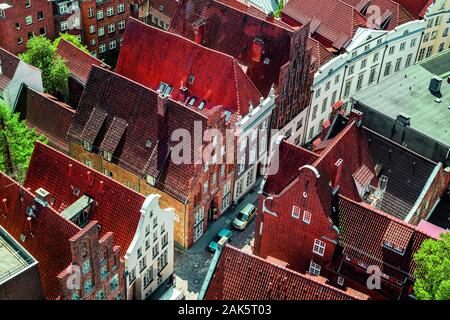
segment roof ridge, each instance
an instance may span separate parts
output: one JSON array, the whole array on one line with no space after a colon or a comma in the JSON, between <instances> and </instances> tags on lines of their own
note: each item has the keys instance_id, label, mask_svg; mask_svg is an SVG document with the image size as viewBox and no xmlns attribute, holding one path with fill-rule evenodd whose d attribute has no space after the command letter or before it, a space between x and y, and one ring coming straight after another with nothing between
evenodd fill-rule
<instances>
[{"instance_id":1,"label":"roof ridge","mask_svg":"<svg viewBox=\"0 0 450 320\"><path fill-rule=\"evenodd\" d=\"M62 37L58 45L58 49L61 44L61 43L65 43L71 46L76 49L81 53L86 56L101 63L103 67L104 66L110 66L104 62L105 61L99 59L84 51L71 42L66 40L63 38Z\"/></svg>"}]
</instances>

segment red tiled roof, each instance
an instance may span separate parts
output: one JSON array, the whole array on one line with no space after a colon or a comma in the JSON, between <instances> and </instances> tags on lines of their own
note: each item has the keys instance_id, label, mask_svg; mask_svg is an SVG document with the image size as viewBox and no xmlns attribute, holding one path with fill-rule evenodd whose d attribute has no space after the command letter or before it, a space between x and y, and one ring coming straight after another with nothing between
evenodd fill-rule
<instances>
[{"instance_id":1,"label":"red tiled roof","mask_svg":"<svg viewBox=\"0 0 450 320\"><path fill-rule=\"evenodd\" d=\"M0 208L0 223L30 254L36 258L39 263L40 277L44 295L48 299L57 299L61 292L60 284L57 275L67 267L72 261L69 239L80 231L80 228L62 217L56 211L49 207L42 207L37 216L31 221L32 229L32 236L30 233L30 227L27 217L26 210L35 204L34 188L27 190L1 172L0 173L0 196L2 200L6 198L6 210L3 202ZM25 241L21 240L22 235L26 236Z\"/></svg>"},{"instance_id":2,"label":"red tiled roof","mask_svg":"<svg viewBox=\"0 0 450 320\"><path fill-rule=\"evenodd\" d=\"M106 148L110 142L102 143L109 138L117 140L117 132L108 134L114 119L118 117L129 124L120 138L120 142L114 153L112 162L144 179L149 174L159 178L156 187L183 202L187 200L189 180L194 176L195 166L184 164L176 165L171 160L165 161L175 143L168 140L173 131L182 128L186 129L193 135L195 122L199 123L204 131L207 126L207 116L180 104L170 99L167 102L167 110L164 117L158 117L157 110L158 95L155 91L117 74L94 66L87 83L80 103L68 134L68 138L78 143L82 143L81 134L85 132L97 131L94 140L94 152L100 153L102 146ZM89 120L92 113L97 109L107 114L99 131L90 124ZM194 156L200 151L194 145L194 138L191 145Z\"/></svg>"},{"instance_id":3,"label":"red tiled roof","mask_svg":"<svg viewBox=\"0 0 450 320\"><path fill-rule=\"evenodd\" d=\"M182 0L175 14L169 30L191 40L195 39L194 32L194 23L204 23L203 45L207 47L232 56L242 65L246 67L246 73L264 97L267 96L273 84L278 85L281 68L290 60L291 44L291 39L294 29L277 20L271 21L262 18L260 13L240 10L233 6L227 5L214 0ZM256 38L263 39L263 54L260 62L252 61L252 45Z\"/></svg>"},{"instance_id":4,"label":"red tiled roof","mask_svg":"<svg viewBox=\"0 0 450 320\"><path fill-rule=\"evenodd\" d=\"M316 62L315 68L315 72L316 71L323 65L329 61L334 57L332 53L327 50L320 42L310 37L308 39L308 49L312 47L311 53L312 51L312 62Z\"/></svg>"},{"instance_id":5,"label":"red tiled roof","mask_svg":"<svg viewBox=\"0 0 450 320\"><path fill-rule=\"evenodd\" d=\"M348 292L343 291L321 282L313 276L305 275L296 272L279 265L274 264L259 257L248 254L228 245L223 250L213 278L210 283L205 296L205 300L321 300L354 300L362 298Z\"/></svg>"},{"instance_id":6,"label":"red tiled roof","mask_svg":"<svg viewBox=\"0 0 450 320\"><path fill-rule=\"evenodd\" d=\"M298 177L299 170L302 166L312 164L318 157L318 155L300 147L294 145L284 140L280 143L279 152L279 162L280 166L277 174L269 175L264 187L264 192L271 194L278 194L293 181Z\"/></svg>"},{"instance_id":7,"label":"red tiled roof","mask_svg":"<svg viewBox=\"0 0 450 320\"><path fill-rule=\"evenodd\" d=\"M415 18L423 18L428 8L433 2L433 0L393 0L398 3L402 6Z\"/></svg>"},{"instance_id":8,"label":"red tiled roof","mask_svg":"<svg viewBox=\"0 0 450 320\"><path fill-rule=\"evenodd\" d=\"M26 120L28 125L36 129L37 132L44 135L48 138L49 143L62 150L68 150L68 142L66 141L66 137L75 112L71 107L64 103L56 100L53 96L38 92L30 88L27 88Z\"/></svg>"},{"instance_id":9,"label":"red tiled roof","mask_svg":"<svg viewBox=\"0 0 450 320\"><path fill-rule=\"evenodd\" d=\"M313 34L318 34L328 40L330 45L338 49L346 47L355 33L358 27L366 27L371 25L363 15L354 8L347 4L339 0L328 0L326 5L318 5L317 0L289 0L283 10L283 14L297 21L303 25L311 23L310 33Z\"/></svg>"},{"instance_id":10,"label":"red tiled roof","mask_svg":"<svg viewBox=\"0 0 450 320\"><path fill-rule=\"evenodd\" d=\"M249 102L258 105L261 95L234 58L230 56L202 46L180 36L161 30L134 19L130 18L128 22L116 69L117 73L136 81L152 89L157 90L161 82L174 86L171 96L182 103L189 101L188 97L193 96L197 98L194 108L198 106L201 100L206 100L206 108L212 108L218 105L222 105L228 110L243 115L248 114ZM181 93L181 85L189 90L187 95ZM191 83L190 77L194 77Z\"/></svg>"},{"instance_id":11,"label":"red tiled roof","mask_svg":"<svg viewBox=\"0 0 450 320\"><path fill-rule=\"evenodd\" d=\"M0 55L1 67L2 71L0 74L0 90L4 91L9 84L14 76L20 61L20 59L16 56L5 50L0 47Z\"/></svg>"},{"instance_id":12,"label":"red tiled roof","mask_svg":"<svg viewBox=\"0 0 450 320\"><path fill-rule=\"evenodd\" d=\"M141 214L140 210L145 200L144 196L73 159L41 143L36 143L29 167L24 185L34 191L42 186L56 200L52 206L59 214L83 195L87 195L95 200L90 213L89 221L97 221L101 227L100 238L107 232L113 232L115 245L120 246L121 255L124 256L132 241L137 229ZM80 191L78 197L74 192L74 188Z\"/></svg>"},{"instance_id":13,"label":"red tiled roof","mask_svg":"<svg viewBox=\"0 0 450 320\"><path fill-rule=\"evenodd\" d=\"M63 58L66 62L67 66L74 77L84 84L86 83L90 72L93 65L99 66L107 69L111 69L107 64L100 60L83 51L71 43L63 39L61 39L57 48L56 53Z\"/></svg>"},{"instance_id":14,"label":"red tiled roof","mask_svg":"<svg viewBox=\"0 0 450 320\"><path fill-rule=\"evenodd\" d=\"M150 1L150 7L153 8L152 11L152 15L157 16L163 15L164 16L169 17L173 17L174 14L178 5L179 5L179 1L177 0L154 0Z\"/></svg>"},{"instance_id":15,"label":"red tiled roof","mask_svg":"<svg viewBox=\"0 0 450 320\"><path fill-rule=\"evenodd\" d=\"M413 254L417 251L424 240L431 237L420 231L415 227L385 213L365 203L358 203L342 196L339 201L339 228L341 231L339 243L344 249L343 254L367 265L378 265L385 274L392 276L402 281L405 277L413 278L413 273L414 267ZM386 242L392 243L392 248L404 249L399 254L394 251L390 254L396 255L400 262L396 266L389 263L394 260L389 258L388 253L390 249L386 246Z\"/></svg>"}]
</instances>

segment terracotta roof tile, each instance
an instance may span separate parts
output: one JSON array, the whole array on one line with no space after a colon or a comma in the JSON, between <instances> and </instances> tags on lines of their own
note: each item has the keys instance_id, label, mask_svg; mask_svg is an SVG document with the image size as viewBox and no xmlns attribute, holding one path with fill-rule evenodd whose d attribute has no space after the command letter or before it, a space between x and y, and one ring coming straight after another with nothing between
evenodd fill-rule
<instances>
[{"instance_id":1,"label":"terracotta roof tile","mask_svg":"<svg viewBox=\"0 0 450 320\"><path fill-rule=\"evenodd\" d=\"M55 201L52 207L60 213L79 198L85 194L94 199L94 204L91 210L89 220L98 222L101 227L100 238L107 232L113 232L115 245L120 246L121 255L124 256L134 237L141 215L140 210L145 200L144 196L73 159L41 143L37 143L31 159L25 182L25 187L35 190L41 187L48 191ZM74 193L75 189L79 190L78 196Z\"/></svg>"},{"instance_id":2,"label":"terracotta roof tile","mask_svg":"<svg viewBox=\"0 0 450 320\"><path fill-rule=\"evenodd\" d=\"M167 102L167 110L164 117L158 117L157 108L158 95L155 91L117 74L94 66L87 83L80 103L68 134L68 138L77 143L82 143L81 134L85 132L97 131L97 126L91 129L89 120L95 109L102 110L101 113L107 113L102 127L96 136L88 134L89 139L94 138L94 147L93 152L98 152L107 132L115 118L120 118L127 122L126 134L122 135L122 139L113 156L112 162L144 179L148 173L159 178L157 188L182 201L186 201L189 190L188 186L190 179L194 176L195 166L184 164L176 165L171 160L164 162L175 143L168 140L173 131L182 128L187 129L193 136L195 123L200 124L204 131L207 126L207 116L180 104L170 99ZM192 141L193 158L200 151L195 148Z\"/></svg>"},{"instance_id":3,"label":"terracotta roof tile","mask_svg":"<svg viewBox=\"0 0 450 320\"><path fill-rule=\"evenodd\" d=\"M117 147L128 125L126 121L118 117L114 117L110 126L100 147L101 150L104 150L112 154L113 154Z\"/></svg>"},{"instance_id":4,"label":"terracotta roof tile","mask_svg":"<svg viewBox=\"0 0 450 320\"><path fill-rule=\"evenodd\" d=\"M63 39L61 39L57 48L56 53L64 59L72 75L73 76L82 83L85 84L87 81L90 72L93 65L99 66L107 69L111 69L107 64L100 60L83 51L71 43Z\"/></svg>"},{"instance_id":5,"label":"terracotta roof tile","mask_svg":"<svg viewBox=\"0 0 450 320\"><path fill-rule=\"evenodd\" d=\"M180 3L169 30L191 40L195 40L194 23L204 23L203 45L207 47L229 55L235 58L241 65L246 66L246 73L263 96L267 96L270 91L272 84L278 85L281 69L288 62L290 57L292 36L296 29L276 20L272 22L263 18L259 10L250 11L238 8L234 5L225 4L214 0L185 0ZM264 49L261 62L252 61L252 45L256 38L262 39Z\"/></svg>"},{"instance_id":6,"label":"terracotta roof tile","mask_svg":"<svg viewBox=\"0 0 450 320\"><path fill-rule=\"evenodd\" d=\"M428 8L433 2L433 0L393 0L402 6L415 18L423 18Z\"/></svg>"},{"instance_id":7,"label":"terracotta roof tile","mask_svg":"<svg viewBox=\"0 0 450 320\"><path fill-rule=\"evenodd\" d=\"M117 65L116 72L157 91L161 82L171 85L173 89L171 96L182 103L188 103L193 96L197 99L193 107L197 108L202 100L206 101L205 110L220 105L233 112L243 115L247 114L250 102L256 106L259 102L261 95L257 89L233 57L217 51L204 47L178 35L161 30L134 19L129 18L124 38L124 43L121 49ZM182 86L187 88L186 94L180 91Z\"/></svg>"},{"instance_id":8,"label":"terracotta roof tile","mask_svg":"<svg viewBox=\"0 0 450 320\"><path fill-rule=\"evenodd\" d=\"M205 300L321 300L355 300L361 297L338 289L321 282L315 277L301 274L270 262L256 256L250 255L228 245L223 250L213 278L212 278L205 296Z\"/></svg>"}]
</instances>

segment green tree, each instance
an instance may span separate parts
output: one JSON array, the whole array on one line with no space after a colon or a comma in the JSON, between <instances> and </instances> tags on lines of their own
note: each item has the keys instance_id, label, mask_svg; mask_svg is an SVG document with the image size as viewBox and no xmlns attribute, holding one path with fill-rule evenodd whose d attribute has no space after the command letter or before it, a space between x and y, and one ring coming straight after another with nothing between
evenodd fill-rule
<instances>
[{"instance_id":1,"label":"green tree","mask_svg":"<svg viewBox=\"0 0 450 320\"><path fill-rule=\"evenodd\" d=\"M441 239L439 240L429 239L424 241L417 253L414 256L415 268L414 275L416 279L414 286L414 293L418 300L450 300L450 233L441 234Z\"/></svg>"},{"instance_id":2,"label":"green tree","mask_svg":"<svg viewBox=\"0 0 450 320\"><path fill-rule=\"evenodd\" d=\"M279 18L281 15L281 13L285 5L285 0L279 0L278 3L276 10L274 12L274 16Z\"/></svg>"},{"instance_id":3,"label":"green tree","mask_svg":"<svg viewBox=\"0 0 450 320\"><path fill-rule=\"evenodd\" d=\"M90 53L86 46L82 44L76 36L66 33L60 33L59 37L53 42L55 48L57 48L61 39L63 39L69 42L70 42L83 51L88 54L90 54Z\"/></svg>"},{"instance_id":4,"label":"green tree","mask_svg":"<svg viewBox=\"0 0 450 320\"><path fill-rule=\"evenodd\" d=\"M36 141L47 143L46 137L37 134L35 130L28 128L25 121L19 121L19 114L14 114L8 106L0 102L0 170L14 178L19 182L23 182L34 147Z\"/></svg>"},{"instance_id":5,"label":"green tree","mask_svg":"<svg viewBox=\"0 0 450 320\"><path fill-rule=\"evenodd\" d=\"M42 78L44 87L47 92L55 96L59 92L65 92L70 73L63 60L56 55L56 49L50 40L42 36L30 38L27 43L27 51L19 56L20 58L26 62L38 68L42 71Z\"/></svg>"}]
</instances>

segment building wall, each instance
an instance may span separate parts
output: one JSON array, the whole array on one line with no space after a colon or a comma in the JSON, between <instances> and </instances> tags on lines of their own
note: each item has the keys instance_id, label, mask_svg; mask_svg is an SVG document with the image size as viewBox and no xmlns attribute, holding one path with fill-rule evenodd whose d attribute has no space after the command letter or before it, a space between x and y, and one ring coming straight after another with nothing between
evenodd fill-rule
<instances>
[{"instance_id":1,"label":"building wall","mask_svg":"<svg viewBox=\"0 0 450 320\"><path fill-rule=\"evenodd\" d=\"M39 92L43 92L44 91L41 72L39 69L33 67L22 61L20 61L15 74L7 89L7 102L14 110L22 84L24 84L29 87Z\"/></svg>"},{"instance_id":2,"label":"building wall","mask_svg":"<svg viewBox=\"0 0 450 320\"><path fill-rule=\"evenodd\" d=\"M53 40L55 36L53 17L52 2L45 0L30 0L30 6L26 7L26 1L13 0L11 8L7 9L0 13L0 47L2 47L13 54L17 54L26 51L26 44L29 38L33 34L37 36L44 33L48 38ZM32 23L26 26L26 17L32 17ZM43 15L43 18L38 20L38 13ZM15 24L20 23L20 28Z\"/></svg>"},{"instance_id":3,"label":"building wall","mask_svg":"<svg viewBox=\"0 0 450 320\"><path fill-rule=\"evenodd\" d=\"M332 260L338 234L333 228L333 223L326 215L319 198L317 191L317 180L316 175L310 168L302 168L298 178L279 195L271 197L261 195L259 200L255 236L255 254L264 258L271 256L288 263L288 267L301 273L309 271L311 261L323 267ZM314 240L319 240L325 243L325 248L323 256L313 253ZM306 223L303 218L306 210L311 214L310 222ZM298 208L299 216L298 219L292 214L294 206Z\"/></svg>"},{"instance_id":4,"label":"building wall","mask_svg":"<svg viewBox=\"0 0 450 320\"><path fill-rule=\"evenodd\" d=\"M316 72L311 90L311 102L308 107L307 114L300 114L290 123L291 127L306 117L303 133L292 134L287 140L292 143L301 145L310 142L322 131L323 125L330 117L332 111L331 106L339 100L343 100L345 104L345 109L347 113L351 110L349 100L354 94L387 78L413 64L416 59L425 23L419 20L404 24L391 31L380 31L360 28L347 48L347 52L336 57L325 64ZM304 137L299 140L299 136Z\"/></svg>"},{"instance_id":5,"label":"building wall","mask_svg":"<svg viewBox=\"0 0 450 320\"><path fill-rule=\"evenodd\" d=\"M106 0L102 1L88 0L83 0L81 4L82 19L82 23L84 43L93 56L102 58L111 53L116 53L122 44L125 28L119 30L119 22L126 22L130 14L130 0ZM107 10L112 7L114 9L114 13L111 17L107 15ZM120 13L118 11L118 6L122 4L124 5L124 12ZM114 25L115 31L110 33L108 30L108 25ZM99 28L104 30L104 35L99 36ZM99 12L103 12L103 18L98 18ZM116 48L112 49L111 45L115 42ZM105 50L103 53L103 46L105 46ZM89 14L90 11L92 15Z\"/></svg>"},{"instance_id":6,"label":"building wall","mask_svg":"<svg viewBox=\"0 0 450 320\"><path fill-rule=\"evenodd\" d=\"M55 33L57 37L61 33L68 33L77 36L81 43L83 42L82 35L82 19L80 5L81 0L74 0L70 1L62 0L53 1L53 9L54 15Z\"/></svg>"},{"instance_id":7,"label":"building wall","mask_svg":"<svg viewBox=\"0 0 450 320\"><path fill-rule=\"evenodd\" d=\"M417 61L420 61L446 49L450 48L450 0L435 0L430 6L427 11L424 18L426 26L417 59Z\"/></svg>"},{"instance_id":8,"label":"building wall","mask_svg":"<svg viewBox=\"0 0 450 320\"><path fill-rule=\"evenodd\" d=\"M68 300L123 300L125 296L124 262L121 260L119 247L113 245L113 234L108 232L99 240L99 229L96 221L92 221L76 235L70 239L72 258L72 264L58 276L60 281L62 294L61 299Z\"/></svg>"},{"instance_id":9,"label":"building wall","mask_svg":"<svg viewBox=\"0 0 450 320\"><path fill-rule=\"evenodd\" d=\"M5 282L0 284L0 300L40 300L44 299L40 282L39 267L37 263L34 263L25 270L14 276Z\"/></svg>"},{"instance_id":10,"label":"building wall","mask_svg":"<svg viewBox=\"0 0 450 320\"><path fill-rule=\"evenodd\" d=\"M147 197L141 209L141 218L134 238L124 258L125 262L127 278L127 299L145 299L155 291L161 283L165 282L173 274L174 244L173 238L174 232L174 209L161 209L158 202L161 196L154 194Z\"/></svg>"}]
</instances>

